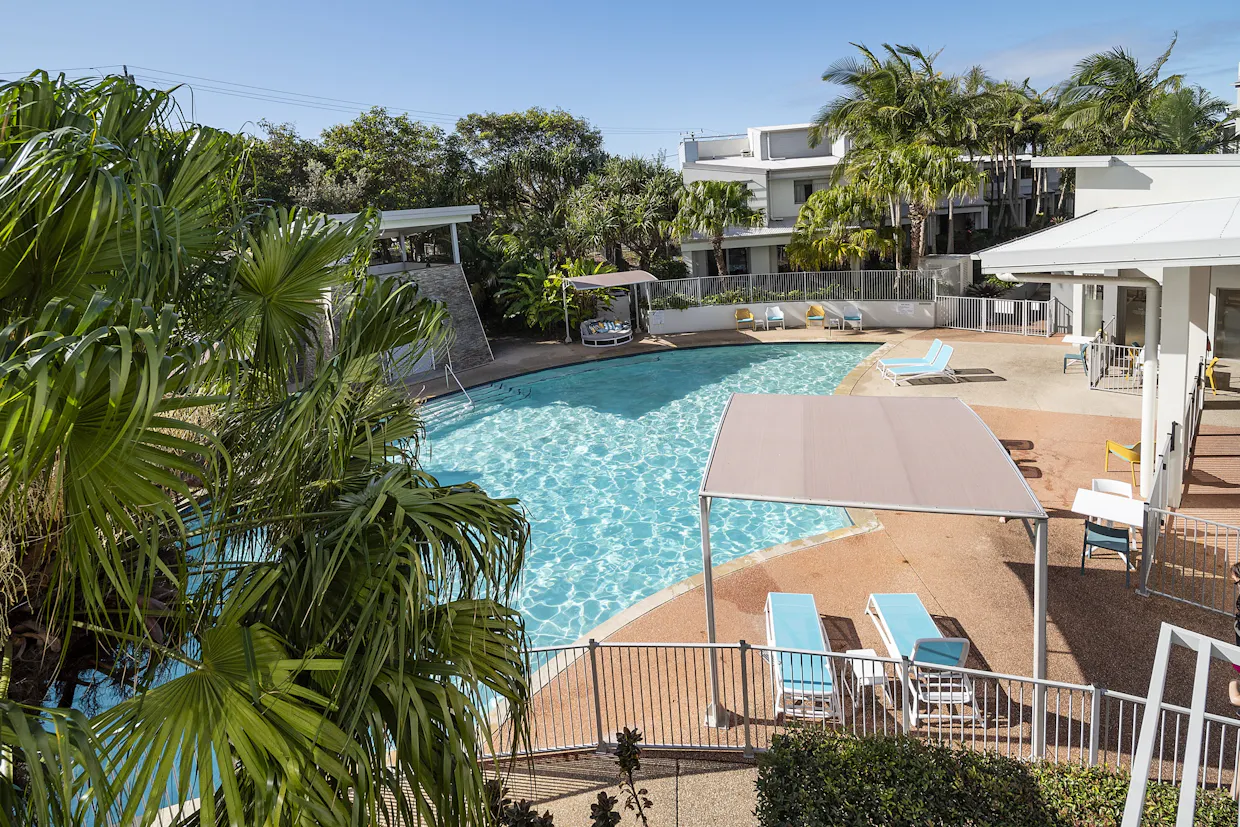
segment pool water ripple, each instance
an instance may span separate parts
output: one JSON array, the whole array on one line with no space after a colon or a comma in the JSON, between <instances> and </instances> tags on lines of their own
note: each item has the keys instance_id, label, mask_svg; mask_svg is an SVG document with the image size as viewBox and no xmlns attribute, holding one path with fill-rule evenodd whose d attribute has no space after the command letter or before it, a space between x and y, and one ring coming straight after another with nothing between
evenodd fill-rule
<instances>
[{"instance_id":1,"label":"pool water ripple","mask_svg":"<svg viewBox=\"0 0 1240 827\"><path fill-rule=\"evenodd\" d=\"M533 646L571 642L637 601L701 571L697 492L719 417L732 392L828 394L857 363L875 349L873 345L799 344L719 347L646 354L536 373L470 391L480 403L471 411L432 402L427 406L429 452L424 458L426 469L444 481L473 480L494 496L517 496L531 522L531 537L518 605L525 617ZM711 516L713 558L716 565L762 548L848 525L844 510L717 500ZM822 434L829 442L841 435Z\"/></svg>"}]
</instances>

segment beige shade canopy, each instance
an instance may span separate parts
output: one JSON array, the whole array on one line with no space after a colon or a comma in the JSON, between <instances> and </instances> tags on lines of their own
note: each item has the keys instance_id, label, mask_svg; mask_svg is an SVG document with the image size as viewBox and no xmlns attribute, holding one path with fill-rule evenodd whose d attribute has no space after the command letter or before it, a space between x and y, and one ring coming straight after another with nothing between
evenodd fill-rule
<instances>
[{"instance_id":1,"label":"beige shade canopy","mask_svg":"<svg viewBox=\"0 0 1240 827\"><path fill-rule=\"evenodd\" d=\"M576 290L585 290L629 286L635 284L659 281L657 277L645 271L639 270L628 270L630 271L597 274L567 279L567 283L572 285Z\"/></svg>"},{"instance_id":2,"label":"beige shade canopy","mask_svg":"<svg viewBox=\"0 0 1240 827\"><path fill-rule=\"evenodd\" d=\"M702 497L1018 518L1043 520L1047 516L1012 459L993 433L968 406L956 398L916 398L734 394L724 412L702 484Z\"/></svg>"}]
</instances>

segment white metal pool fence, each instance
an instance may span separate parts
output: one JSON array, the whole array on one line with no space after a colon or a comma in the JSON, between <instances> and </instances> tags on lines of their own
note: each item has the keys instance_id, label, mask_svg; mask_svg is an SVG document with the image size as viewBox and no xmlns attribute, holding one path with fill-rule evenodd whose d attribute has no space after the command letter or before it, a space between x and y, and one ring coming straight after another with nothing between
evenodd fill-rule
<instances>
[{"instance_id":1,"label":"white metal pool fence","mask_svg":"<svg viewBox=\"0 0 1240 827\"><path fill-rule=\"evenodd\" d=\"M663 280L643 284L651 308L657 310L677 310L703 306L758 303L804 301L934 301L939 271L893 270L861 270L857 271L840 271L765 273Z\"/></svg>"},{"instance_id":2,"label":"white metal pool fence","mask_svg":"<svg viewBox=\"0 0 1240 827\"><path fill-rule=\"evenodd\" d=\"M1142 387L1144 349L1137 345L1126 345L1095 341L1087 345L1085 369L1091 389L1113 391L1140 395Z\"/></svg>"},{"instance_id":3,"label":"white metal pool fence","mask_svg":"<svg viewBox=\"0 0 1240 827\"><path fill-rule=\"evenodd\" d=\"M936 326L944 328L1045 337L1052 334L1055 323L1051 316L1051 302L1047 301L939 295L936 299Z\"/></svg>"},{"instance_id":4,"label":"white metal pool fence","mask_svg":"<svg viewBox=\"0 0 1240 827\"><path fill-rule=\"evenodd\" d=\"M1146 699L1093 685L1089 686L996 673L979 669L937 667L854 652L825 654L736 643L590 643L533 649L530 654L533 679L528 742L519 751L522 755L611 748L615 733L626 727L640 729L645 747L663 749L718 750L751 754L768 749L774 737L796 722L857 736L903 734L1014 757L1124 769L1131 766ZM1207 714L1199 783L1203 786L1229 786L1240 762L1240 720ZM1150 778L1178 784L1185 753L1189 709L1164 703ZM831 695L830 715L815 703L802 706L803 715L776 716L776 698L780 686L794 686L804 695ZM717 701L730 713L730 727L706 727L704 718L711 694L711 657L718 665ZM496 714L494 744L512 745L512 734L504 716ZM950 705L933 703L936 691L945 686L969 702ZM1045 710L1040 723L1034 715L1039 705Z\"/></svg>"}]
</instances>

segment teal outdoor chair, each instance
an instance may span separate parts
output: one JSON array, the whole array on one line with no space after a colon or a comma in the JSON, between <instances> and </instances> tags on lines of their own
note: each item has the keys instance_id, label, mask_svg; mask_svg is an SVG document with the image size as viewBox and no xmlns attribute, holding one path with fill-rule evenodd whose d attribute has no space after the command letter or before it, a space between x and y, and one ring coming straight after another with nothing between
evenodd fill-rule
<instances>
[{"instance_id":1,"label":"teal outdoor chair","mask_svg":"<svg viewBox=\"0 0 1240 827\"><path fill-rule=\"evenodd\" d=\"M1130 587L1131 551L1130 531L1126 526L1112 526L1085 519L1084 536L1081 558L1081 573L1084 574L1086 557L1092 557L1092 549L1102 549L1114 552L1122 558L1125 564L1125 587Z\"/></svg>"},{"instance_id":2,"label":"teal outdoor chair","mask_svg":"<svg viewBox=\"0 0 1240 827\"><path fill-rule=\"evenodd\" d=\"M1079 363L1084 371L1087 367L1087 362L1086 355L1088 345L1081 345L1078 353L1068 353L1063 355L1063 373L1066 373L1067 367L1073 363Z\"/></svg>"}]
</instances>

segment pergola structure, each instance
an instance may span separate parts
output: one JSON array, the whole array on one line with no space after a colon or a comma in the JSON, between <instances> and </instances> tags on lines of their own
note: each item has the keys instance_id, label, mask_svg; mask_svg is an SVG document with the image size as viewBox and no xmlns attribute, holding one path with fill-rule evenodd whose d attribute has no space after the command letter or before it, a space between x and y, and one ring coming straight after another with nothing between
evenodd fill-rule
<instances>
[{"instance_id":1,"label":"pergola structure","mask_svg":"<svg viewBox=\"0 0 1240 827\"><path fill-rule=\"evenodd\" d=\"M562 298L566 330L565 343L572 343L567 299L566 284L570 284L577 291L623 287L630 287L636 304L636 284L655 282L659 279L649 272L638 270L630 270L622 272L605 273L566 279L562 283Z\"/></svg>"},{"instance_id":2,"label":"pergola structure","mask_svg":"<svg viewBox=\"0 0 1240 827\"><path fill-rule=\"evenodd\" d=\"M1048 546L1048 516L1005 448L975 412L957 398L911 398L893 397L733 394L724 410L709 456L699 495L708 642L716 642L709 517L713 499L730 499L1017 519L1023 522L1035 548L1033 601L1034 629L1033 678L1045 680ZM728 714L717 705L718 673L713 648L711 652L711 694L707 725L724 725ZM1035 745L1040 744L1044 715L1044 692L1034 692Z\"/></svg>"}]
</instances>

